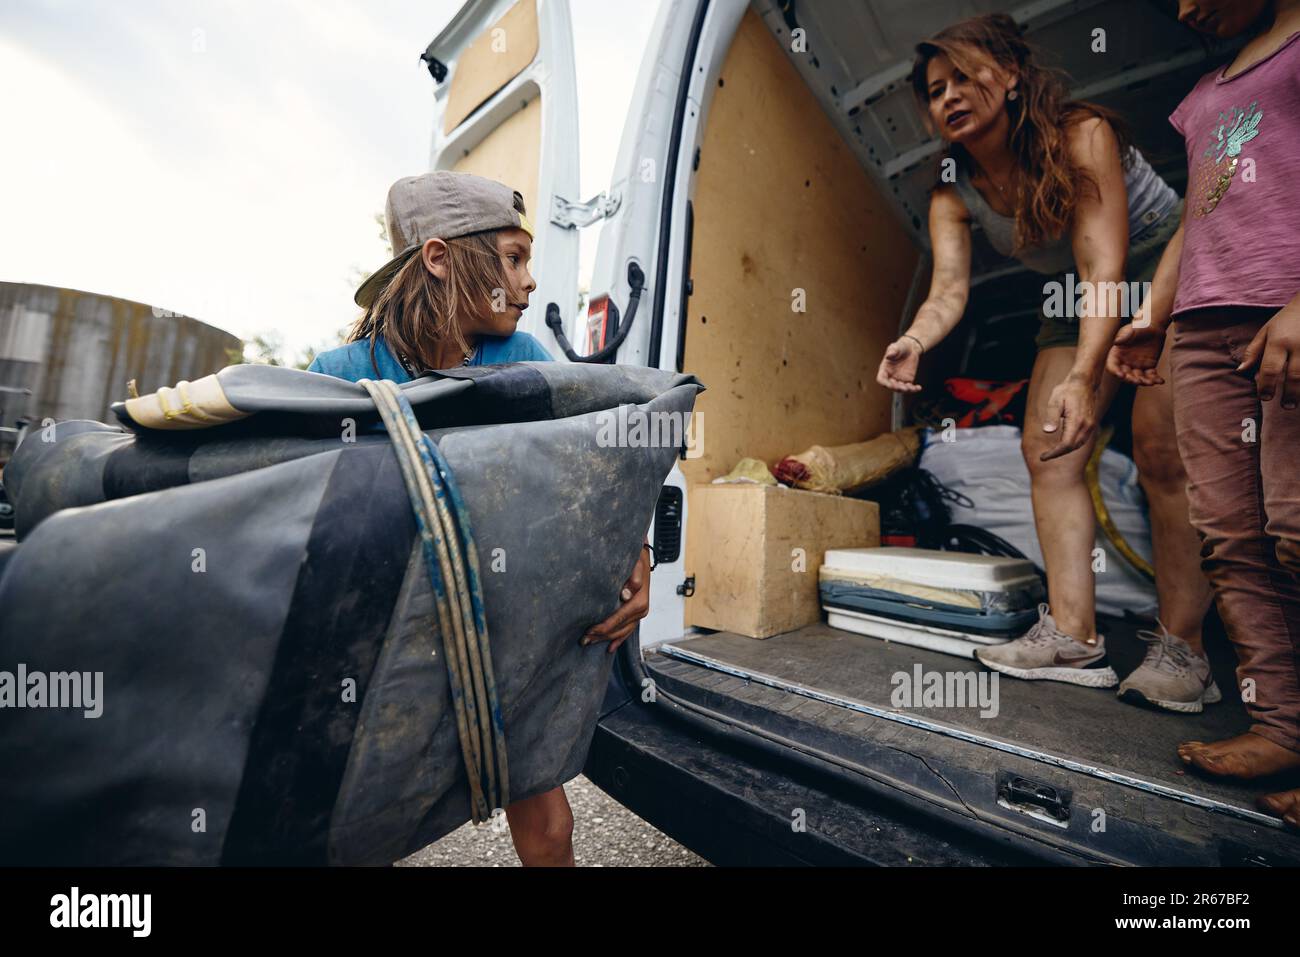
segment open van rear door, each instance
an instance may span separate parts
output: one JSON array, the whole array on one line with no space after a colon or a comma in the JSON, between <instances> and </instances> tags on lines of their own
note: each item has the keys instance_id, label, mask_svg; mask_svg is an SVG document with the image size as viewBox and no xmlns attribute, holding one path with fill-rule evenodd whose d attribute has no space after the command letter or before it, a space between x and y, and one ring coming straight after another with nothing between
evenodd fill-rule
<instances>
[{"instance_id":1,"label":"open van rear door","mask_svg":"<svg viewBox=\"0 0 1300 957\"><path fill-rule=\"evenodd\" d=\"M429 45L423 56L436 83L430 168L471 172L504 182L522 194L535 232L531 270L539 283L519 328L533 334L559 359L544 323L545 303L556 301L567 314L577 307L578 230L553 210L577 198L579 183L578 109L569 0L469 0Z\"/></svg>"},{"instance_id":2,"label":"open van rear door","mask_svg":"<svg viewBox=\"0 0 1300 957\"><path fill-rule=\"evenodd\" d=\"M678 322L685 305L691 227L688 195L694 168L691 160L701 129L701 107L709 84L715 81L720 61L747 5L746 0L662 0L646 44L603 209L605 219L592 274L590 316L580 317L576 326L602 330L598 336L588 334L587 351L615 351L617 363L665 368L680 366ZM612 329L602 318L612 308L617 310Z\"/></svg>"},{"instance_id":3,"label":"open van rear door","mask_svg":"<svg viewBox=\"0 0 1300 957\"><path fill-rule=\"evenodd\" d=\"M646 43L604 204L605 223L599 238L592 275L589 313L569 323L570 335L583 353L610 353L618 364L681 370L684 317L691 288L689 280L693 223L691 195L709 96L748 4L747 0L662 0ZM655 512L651 534L658 569L651 579L650 613L641 623L638 641L647 646L682 634L683 602L693 585L686 573L682 537L685 524L685 481L679 468L672 470ZM696 457L704 439L703 417L691 419L687 456Z\"/></svg>"}]
</instances>

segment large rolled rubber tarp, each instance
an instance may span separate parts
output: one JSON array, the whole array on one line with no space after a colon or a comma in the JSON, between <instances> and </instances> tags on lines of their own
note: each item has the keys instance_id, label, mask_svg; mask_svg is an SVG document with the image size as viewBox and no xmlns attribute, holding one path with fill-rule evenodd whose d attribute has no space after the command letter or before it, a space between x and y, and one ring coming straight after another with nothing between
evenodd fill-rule
<instances>
[{"instance_id":1,"label":"large rolled rubber tarp","mask_svg":"<svg viewBox=\"0 0 1300 957\"><path fill-rule=\"evenodd\" d=\"M125 427L76 421L30 432L5 471L20 539L0 576L0 864L384 864L419 849L470 819L469 795L429 576L393 447L363 386L299 370L235 365L214 377L230 422L180 431L145 427L124 403L114 407ZM570 780L584 764L613 661L603 643L580 647L582 633L617 608L700 386L692 377L645 368L520 363L450 372L400 386L455 476L472 525L508 758L511 801L538 794ZM83 701L74 701L73 674L81 675ZM101 674L98 702L86 706Z\"/></svg>"}]
</instances>

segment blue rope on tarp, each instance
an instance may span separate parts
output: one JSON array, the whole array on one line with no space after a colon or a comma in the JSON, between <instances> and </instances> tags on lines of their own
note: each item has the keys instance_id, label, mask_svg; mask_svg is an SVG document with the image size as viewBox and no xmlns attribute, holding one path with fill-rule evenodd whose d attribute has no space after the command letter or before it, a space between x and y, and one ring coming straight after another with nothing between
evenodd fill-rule
<instances>
[{"instance_id":1,"label":"blue rope on tarp","mask_svg":"<svg viewBox=\"0 0 1300 957\"><path fill-rule=\"evenodd\" d=\"M409 401L392 380L358 380L374 401L389 435L411 502L432 591L445 654L450 694L470 788L471 819L477 824L487 819L494 808L505 808L509 793L508 770L503 721L491 660L477 554L469 514L449 466L438 447L421 429Z\"/></svg>"}]
</instances>

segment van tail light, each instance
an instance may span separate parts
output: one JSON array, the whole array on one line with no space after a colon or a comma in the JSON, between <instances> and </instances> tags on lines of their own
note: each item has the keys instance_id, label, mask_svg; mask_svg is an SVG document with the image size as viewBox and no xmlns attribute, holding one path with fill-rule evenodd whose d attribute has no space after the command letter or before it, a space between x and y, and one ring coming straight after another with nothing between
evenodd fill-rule
<instances>
[{"instance_id":1,"label":"van tail light","mask_svg":"<svg viewBox=\"0 0 1300 957\"><path fill-rule=\"evenodd\" d=\"M587 321L587 340L586 351L588 355L601 349L618 334L619 314L617 306L611 301L609 295L605 294L589 301Z\"/></svg>"}]
</instances>

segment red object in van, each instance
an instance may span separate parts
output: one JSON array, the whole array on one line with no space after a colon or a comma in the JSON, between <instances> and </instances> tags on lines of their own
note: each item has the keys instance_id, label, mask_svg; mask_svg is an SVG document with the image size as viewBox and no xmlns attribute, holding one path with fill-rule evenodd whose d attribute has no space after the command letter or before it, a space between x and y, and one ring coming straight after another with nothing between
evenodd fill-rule
<instances>
[{"instance_id":1,"label":"red object in van","mask_svg":"<svg viewBox=\"0 0 1300 957\"><path fill-rule=\"evenodd\" d=\"M1028 380L995 381L961 377L953 377L945 380L946 390L958 401L973 407L956 420L956 427L966 428L993 423L1019 424L1023 422L1023 393L1027 394Z\"/></svg>"},{"instance_id":2,"label":"red object in van","mask_svg":"<svg viewBox=\"0 0 1300 957\"><path fill-rule=\"evenodd\" d=\"M917 543L917 537L913 534L882 534L880 537L880 546L907 547L916 547Z\"/></svg>"}]
</instances>

